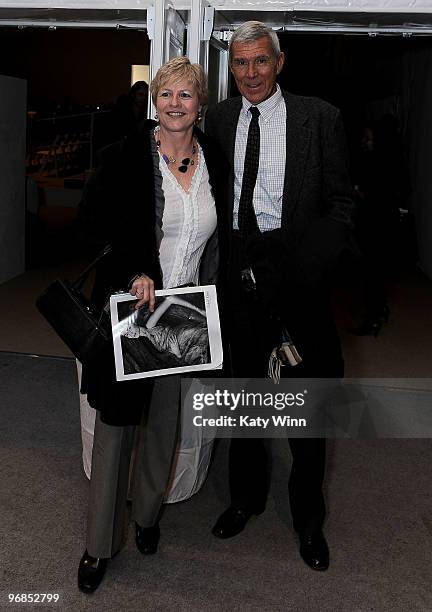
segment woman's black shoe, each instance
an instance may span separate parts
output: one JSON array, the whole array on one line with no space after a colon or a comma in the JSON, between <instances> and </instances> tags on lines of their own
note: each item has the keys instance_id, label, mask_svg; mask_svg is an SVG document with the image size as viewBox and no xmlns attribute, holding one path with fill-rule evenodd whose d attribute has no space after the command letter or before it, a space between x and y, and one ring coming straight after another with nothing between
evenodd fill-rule
<instances>
[{"instance_id":1,"label":"woman's black shoe","mask_svg":"<svg viewBox=\"0 0 432 612\"><path fill-rule=\"evenodd\" d=\"M105 574L108 559L104 558L95 558L90 556L86 550L80 561L78 572L78 586L81 591L85 593L92 593L97 589Z\"/></svg>"},{"instance_id":2,"label":"woman's black shoe","mask_svg":"<svg viewBox=\"0 0 432 612\"><path fill-rule=\"evenodd\" d=\"M138 549L142 554L147 555L154 554L157 552L158 544L160 536L160 530L158 522L153 526L149 528L144 528L140 527L137 523L135 523L136 529L136 544Z\"/></svg>"},{"instance_id":3,"label":"woman's black shoe","mask_svg":"<svg viewBox=\"0 0 432 612\"><path fill-rule=\"evenodd\" d=\"M353 335L360 336L372 335L375 337L377 337L381 330L382 326L388 322L390 312L389 308L386 304L379 313L367 314L361 324L357 328L353 328L349 330Z\"/></svg>"}]
</instances>

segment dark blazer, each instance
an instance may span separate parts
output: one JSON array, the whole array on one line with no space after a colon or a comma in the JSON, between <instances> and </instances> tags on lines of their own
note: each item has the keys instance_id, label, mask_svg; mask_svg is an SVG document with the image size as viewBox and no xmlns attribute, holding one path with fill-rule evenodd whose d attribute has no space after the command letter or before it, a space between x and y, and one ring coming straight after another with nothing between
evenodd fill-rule
<instances>
[{"instance_id":1,"label":"dark blazer","mask_svg":"<svg viewBox=\"0 0 432 612\"><path fill-rule=\"evenodd\" d=\"M313 344L312 336L326 341L331 326L326 299L329 283L329 277L342 253L351 245L352 236L353 200L347 165L347 154L343 126L339 111L328 103L316 98L298 96L283 92L287 112L286 131L286 162L282 204L281 228L266 232L249 240L247 247L248 257L265 300L285 318L290 331L300 343ZM235 141L238 119L242 104L241 96L221 102L206 114L206 132L218 142L230 163L230 173L227 186L228 209L228 225L232 228Z\"/></svg>"},{"instance_id":2,"label":"dark blazer","mask_svg":"<svg viewBox=\"0 0 432 612\"><path fill-rule=\"evenodd\" d=\"M104 259L97 270L92 297L94 303L99 307L103 306L111 293L127 289L131 279L137 274L144 273L153 279L157 289L163 286L156 237L156 223L153 157L150 145L151 131L157 123L147 119L137 132L124 140L108 147L101 153L101 162L95 174L87 184L79 210L78 223L80 242L91 256L109 242L112 246L112 254ZM83 368L82 391L87 393L90 405L102 412L102 420L109 424L124 425L137 424L140 420L145 397L151 390L151 381L143 380L115 382L113 351L111 350ZM200 270L200 283L216 283L219 264L219 244L224 244L223 216L220 209L223 198L221 194L226 175L221 152L216 144L196 128L195 134L202 148L208 170L211 187L215 198L218 224L213 236L209 239L202 258Z\"/></svg>"}]
</instances>

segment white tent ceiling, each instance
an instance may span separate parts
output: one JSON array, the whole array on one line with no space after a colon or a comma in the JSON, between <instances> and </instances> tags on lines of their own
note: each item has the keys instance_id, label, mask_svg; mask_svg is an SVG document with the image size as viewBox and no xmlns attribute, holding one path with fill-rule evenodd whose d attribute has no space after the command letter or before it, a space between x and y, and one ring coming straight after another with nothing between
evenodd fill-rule
<instances>
[{"instance_id":1,"label":"white tent ceiling","mask_svg":"<svg viewBox=\"0 0 432 612\"><path fill-rule=\"evenodd\" d=\"M0 8L31 9L75 9L100 10L145 9L154 4L151 0L0 0Z\"/></svg>"},{"instance_id":2,"label":"white tent ceiling","mask_svg":"<svg viewBox=\"0 0 432 612\"><path fill-rule=\"evenodd\" d=\"M145 27L147 14L146 10L140 10L124 8L107 8L108 2L100 2L99 8L95 0L93 8L65 7L60 8L41 6L23 7L21 2L5 2L0 0L0 25L28 25L49 27L59 25L78 25L82 27L125 27L134 28ZM69 1L69 5L74 4Z\"/></svg>"},{"instance_id":3,"label":"white tent ceiling","mask_svg":"<svg viewBox=\"0 0 432 612\"><path fill-rule=\"evenodd\" d=\"M425 13L432 12L432 0L209 0L209 4L219 10L275 11L319 11L342 12L372 12L379 13L384 12L397 13L401 12L408 13Z\"/></svg>"},{"instance_id":4,"label":"white tent ceiling","mask_svg":"<svg viewBox=\"0 0 432 612\"><path fill-rule=\"evenodd\" d=\"M359 13L349 12L319 11L268 11L264 13L251 13L251 10L223 10L215 12L215 30L229 30L249 19L259 19L274 28L288 30L324 31L341 29L345 31L360 32L365 30L388 33L397 32L407 32L419 34L432 32L432 13L411 14L413 13L383 13L363 12Z\"/></svg>"},{"instance_id":5,"label":"white tent ceiling","mask_svg":"<svg viewBox=\"0 0 432 612\"><path fill-rule=\"evenodd\" d=\"M233 11L314 11L347 12L359 13L363 12L382 13L432 13L432 0L208 0L207 4L218 10ZM0 8L29 9L54 9L121 10L142 10L154 5L158 0L6 0L0 0ZM191 5L189 0L173 0L169 3L175 8L186 9Z\"/></svg>"},{"instance_id":6,"label":"white tent ceiling","mask_svg":"<svg viewBox=\"0 0 432 612\"><path fill-rule=\"evenodd\" d=\"M230 29L249 19L257 18L276 28L320 31L341 29L354 32L361 31L425 33L432 33L432 0L209 0L204 4L211 5L215 10L215 30ZM157 4L159 0L0 0L0 25L29 25L47 27L65 26L96 27L117 27L134 28L145 27L147 14L146 9ZM191 0L166 0L166 6L172 6L180 12L190 9Z\"/></svg>"}]
</instances>

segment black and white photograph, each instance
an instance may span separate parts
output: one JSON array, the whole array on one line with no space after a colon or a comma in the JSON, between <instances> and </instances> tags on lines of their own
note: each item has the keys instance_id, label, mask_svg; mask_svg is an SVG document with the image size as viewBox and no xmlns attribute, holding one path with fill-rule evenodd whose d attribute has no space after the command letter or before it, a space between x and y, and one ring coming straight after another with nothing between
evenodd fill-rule
<instances>
[{"instance_id":1,"label":"black and white photograph","mask_svg":"<svg viewBox=\"0 0 432 612\"><path fill-rule=\"evenodd\" d=\"M151 313L147 305L135 309L136 299L128 293L111 296L110 305L117 381L138 378L144 378L207 369L219 369L222 364L222 347L215 286L205 286L156 291L155 309Z\"/></svg>"}]
</instances>

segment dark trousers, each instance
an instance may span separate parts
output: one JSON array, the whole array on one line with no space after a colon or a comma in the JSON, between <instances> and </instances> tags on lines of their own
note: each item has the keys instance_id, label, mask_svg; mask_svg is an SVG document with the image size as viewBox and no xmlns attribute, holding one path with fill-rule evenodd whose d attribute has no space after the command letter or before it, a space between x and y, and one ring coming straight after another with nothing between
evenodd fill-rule
<instances>
[{"instance_id":1,"label":"dark trousers","mask_svg":"<svg viewBox=\"0 0 432 612\"><path fill-rule=\"evenodd\" d=\"M235 377L266 378L269 357L280 338L280 325L271 318L256 292L244 292L235 278L231 284L231 312L230 341L232 372ZM290 438L289 443L293 461L288 487L293 524L296 531L313 531L321 528L325 515L325 506L322 489L325 467L325 439ZM303 362L299 366L282 368L281 376L293 378L322 377L343 377L343 362L337 333L330 316L312 304L299 309L303 316L284 322L303 358ZM265 509L268 486L268 473L267 454L263 439L249 438L233 438L230 445L229 462L229 481L232 506L258 513ZM314 318L308 323L308 309Z\"/></svg>"},{"instance_id":2,"label":"dark trousers","mask_svg":"<svg viewBox=\"0 0 432 612\"><path fill-rule=\"evenodd\" d=\"M294 529L298 532L320 530L325 517L325 506L322 489L325 465L325 439L313 439L291 438L289 442L293 460L289 482L289 497ZM229 480L232 506L252 512L261 513L265 508L268 486L267 463L267 453L262 439L246 438L233 438L230 445L229 462L230 475Z\"/></svg>"}]
</instances>

